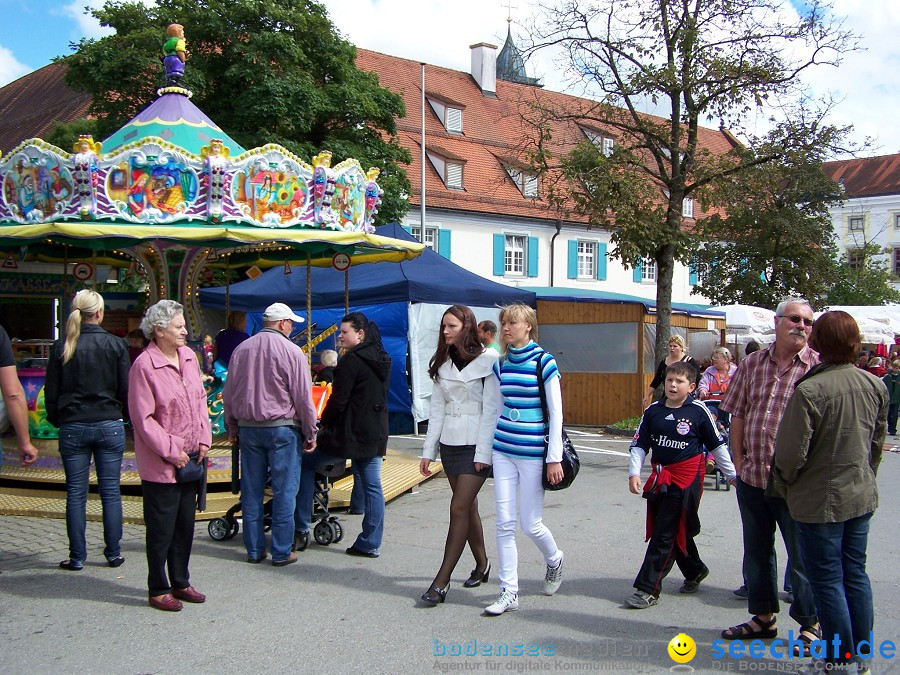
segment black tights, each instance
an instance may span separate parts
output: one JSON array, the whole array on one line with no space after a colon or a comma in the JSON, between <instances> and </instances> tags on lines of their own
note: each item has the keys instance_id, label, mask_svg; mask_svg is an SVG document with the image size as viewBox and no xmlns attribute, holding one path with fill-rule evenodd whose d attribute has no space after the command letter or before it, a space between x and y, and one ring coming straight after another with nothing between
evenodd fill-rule
<instances>
[{"instance_id":1,"label":"black tights","mask_svg":"<svg viewBox=\"0 0 900 675\"><path fill-rule=\"evenodd\" d=\"M467 543L475 559L477 569L484 572L488 563L484 541L482 525L478 509L477 495L487 478L468 474L461 474L457 476L448 476L452 492L450 507L450 522L442 564L433 583L440 588L446 587Z\"/></svg>"}]
</instances>

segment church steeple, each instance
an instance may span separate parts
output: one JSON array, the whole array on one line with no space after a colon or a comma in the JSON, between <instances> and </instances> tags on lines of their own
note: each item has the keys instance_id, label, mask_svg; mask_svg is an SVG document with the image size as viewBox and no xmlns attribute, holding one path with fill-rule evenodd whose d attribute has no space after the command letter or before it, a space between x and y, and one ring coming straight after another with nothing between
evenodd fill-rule
<instances>
[{"instance_id":1,"label":"church steeple","mask_svg":"<svg viewBox=\"0 0 900 675\"><path fill-rule=\"evenodd\" d=\"M506 81L535 86L542 86L538 78L532 78L527 75L523 58L515 43L511 30L511 18L508 18L508 32L506 40L498 56L496 74L497 78Z\"/></svg>"}]
</instances>

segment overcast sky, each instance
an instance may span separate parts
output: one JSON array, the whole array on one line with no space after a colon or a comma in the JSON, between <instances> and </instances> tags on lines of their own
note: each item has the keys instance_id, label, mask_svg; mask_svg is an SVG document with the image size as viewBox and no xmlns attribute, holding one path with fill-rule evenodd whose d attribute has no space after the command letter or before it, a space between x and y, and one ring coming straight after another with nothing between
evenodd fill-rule
<instances>
[{"instance_id":1,"label":"overcast sky","mask_svg":"<svg viewBox=\"0 0 900 675\"><path fill-rule=\"evenodd\" d=\"M533 12L533 0L393 0L324 0L333 21L346 38L363 48L469 72L471 43L488 42L502 45L507 33L507 16L513 16L513 32L523 35L523 27ZM835 14L845 18L846 26L860 36L864 51L847 55L839 69L824 67L812 70L806 78L811 92L821 96L830 91L841 101L830 120L834 124L854 124L856 141L871 135L878 145L867 154L887 154L900 152L900 125L894 123L894 104L900 104L900 39L900 0L834 0ZM69 44L83 36L98 36L102 34L95 21L82 13L87 0L72 0L68 5L46 0L0 0L4 20L0 26L0 86L50 62L52 57L69 53ZM550 60L534 60L528 64L529 75L541 77L548 88L561 91L563 87ZM787 4L803 0L785 0Z\"/></svg>"}]
</instances>

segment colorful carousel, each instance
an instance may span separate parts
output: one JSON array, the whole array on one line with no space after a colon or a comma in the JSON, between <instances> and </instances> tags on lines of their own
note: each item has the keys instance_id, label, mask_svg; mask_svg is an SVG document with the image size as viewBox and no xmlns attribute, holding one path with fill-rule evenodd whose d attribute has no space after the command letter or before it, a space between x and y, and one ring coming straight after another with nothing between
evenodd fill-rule
<instances>
[{"instance_id":1,"label":"colorful carousel","mask_svg":"<svg viewBox=\"0 0 900 675\"><path fill-rule=\"evenodd\" d=\"M418 256L424 246L372 234L382 192L377 182L379 171L349 158L332 167L330 152L323 152L307 161L275 144L245 150L190 101L191 92L177 85L158 89L158 99L101 143L81 136L70 153L37 138L23 142L0 161L0 258L14 264L41 262L58 271L61 289L56 320L63 326L69 299L80 283L94 284L99 261L144 275L147 303L170 297L184 304L190 340L199 340L209 329L197 299L200 279L214 268L251 268L291 263L324 266L400 261ZM32 467L20 467L12 438L4 438L0 477L0 514L63 515L64 475L56 448L57 430L47 422L43 409L43 369L38 358L19 371L28 399L31 435L42 454ZM140 521L139 481L132 452L125 453L122 480L126 520ZM219 435L210 454L210 483L231 484L231 449ZM219 516L235 500L228 490L220 505L212 492L207 517ZM210 415L221 432L221 400L212 383L210 391ZM416 461L403 469L406 481L418 472ZM100 518L99 504L91 500L88 517ZM337 505L348 494L349 484L336 491Z\"/></svg>"}]
</instances>

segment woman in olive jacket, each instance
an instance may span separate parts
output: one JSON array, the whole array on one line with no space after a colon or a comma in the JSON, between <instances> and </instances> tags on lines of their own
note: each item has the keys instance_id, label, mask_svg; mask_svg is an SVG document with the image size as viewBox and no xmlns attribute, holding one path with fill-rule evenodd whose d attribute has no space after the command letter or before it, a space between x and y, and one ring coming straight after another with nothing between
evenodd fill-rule
<instances>
[{"instance_id":1,"label":"woman in olive jacket","mask_svg":"<svg viewBox=\"0 0 900 675\"><path fill-rule=\"evenodd\" d=\"M871 645L863 645L863 654L858 654L861 641L869 641L874 619L871 585L865 567L869 523L877 504L876 476L885 437L888 402L886 386L876 377L853 366L860 344L859 329L853 317L843 311L822 314L813 325L809 343L820 354L821 362L800 379L788 403L777 433L772 473L773 488L785 498L792 518L796 521L799 541L825 640L840 636L841 646L839 659L829 652L826 661L836 665L855 662L864 667L868 662L859 657L871 656Z\"/></svg>"},{"instance_id":2,"label":"woman in olive jacket","mask_svg":"<svg viewBox=\"0 0 900 675\"><path fill-rule=\"evenodd\" d=\"M328 454L352 460L358 471L365 496L365 506L361 532L353 545L345 551L351 555L374 558L379 557L383 533L385 504L381 483L382 457L386 454L388 431L387 397L391 364L390 357L383 348L378 327L360 312L354 312L342 317L338 342L344 352L335 369L331 395L322 416L321 422L323 432L320 437Z\"/></svg>"}]
</instances>

